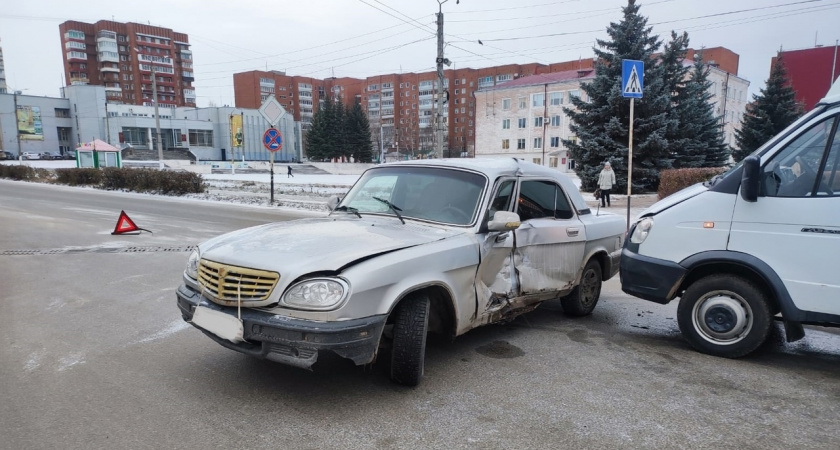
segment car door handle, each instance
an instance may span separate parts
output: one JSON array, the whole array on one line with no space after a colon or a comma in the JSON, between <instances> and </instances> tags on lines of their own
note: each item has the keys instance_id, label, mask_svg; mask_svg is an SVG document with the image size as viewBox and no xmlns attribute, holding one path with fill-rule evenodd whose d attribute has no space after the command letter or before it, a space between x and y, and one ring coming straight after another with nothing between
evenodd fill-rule
<instances>
[{"instance_id":1,"label":"car door handle","mask_svg":"<svg viewBox=\"0 0 840 450\"><path fill-rule=\"evenodd\" d=\"M498 243L502 242L506 240L508 236L508 233L504 233L506 234L501 234L497 236L496 235L495 242Z\"/></svg>"},{"instance_id":2,"label":"car door handle","mask_svg":"<svg viewBox=\"0 0 840 450\"><path fill-rule=\"evenodd\" d=\"M580 230L577 228L567 228L567 235L570 237L574 237L578 236Z\"/></svg>"}]
</instances>

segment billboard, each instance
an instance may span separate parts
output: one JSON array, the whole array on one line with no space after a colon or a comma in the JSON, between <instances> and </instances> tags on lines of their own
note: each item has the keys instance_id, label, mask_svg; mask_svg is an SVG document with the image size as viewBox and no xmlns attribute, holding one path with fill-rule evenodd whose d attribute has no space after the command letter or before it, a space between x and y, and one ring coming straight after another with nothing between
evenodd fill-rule
<instances>
[{"instance_id":1,"label":"billboard","mask_svg":"<svg viewBox=\"0 0 840 450\"><path fill-rule=\"evenodd\" d=\"M44 140L40 107L27 106L17 105L17 124L19 136L21 140Z\"/></svg>"},{"instance_id":2,"label":"billboard","mask_svg":"<svg viewBox=\"0 0 840 450\"><path fill-rule=\"evenodd\" d=\"M230 115L230 126L231 146L232 148L239 147L243 147L244 143L243 123L243 119L242 115Z\"/></svg>"}]
</instances>

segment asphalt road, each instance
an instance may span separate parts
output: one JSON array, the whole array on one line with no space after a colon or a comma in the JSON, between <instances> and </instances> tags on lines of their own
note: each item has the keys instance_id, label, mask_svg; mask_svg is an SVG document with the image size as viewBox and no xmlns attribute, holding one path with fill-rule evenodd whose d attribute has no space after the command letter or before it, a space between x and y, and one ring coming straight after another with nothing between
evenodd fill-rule
<instances>
[{"instance_id":1,"label":"asphalt road","mask_svg":"<svg viewBox=\"0 0 840 450\"><path fill-rule=\"evenodd\" d=\"M674 318L676 304L661 306L622 295L617 279L608 281L594 315L579 320L563 316L559 303L551 302L507 325L476 329L450 343L432 342L428 347L425 379L413 390L390 384L384 364L360 368L338 358L322 358L313 373L255 359L224 349L181 320L174 294L189 253L183 249L224 231L297 216L276 210L5 181L0 181L0 449L330 448L836 448L840 418L840 335L824 329L808 330L805 340L787 345L777 339L748 359L728 360L697 354L680 337ZM111 236L120 210L125 210L138 226L154 231L134 236Z\"/></svg>"}]
</instances>

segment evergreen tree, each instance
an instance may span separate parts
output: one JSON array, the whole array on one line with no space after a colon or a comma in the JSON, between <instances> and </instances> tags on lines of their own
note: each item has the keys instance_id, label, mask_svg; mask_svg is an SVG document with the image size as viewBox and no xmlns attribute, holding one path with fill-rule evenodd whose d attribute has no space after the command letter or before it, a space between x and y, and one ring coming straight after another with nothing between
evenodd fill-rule
<instances>
[{"instance_id":1,"label":"evergreen tree","mask_svg":"<svg viewBox=\"0 0 840 450\"><path fill-rule=\"evenodd\" d=\"M680 122L684 135L687 139L685 153L679 158L682 162L680 167L722 167L727 164L729 157L729 149L725 143L720 118L714 115L714 105L709 101L713 98L710 89L712 82L708 80L709 67L704 63L700 52L696 58L685 88L685 97L680 104Z\"/></svg>"},{"instance_id":2,"label":"evergreen tree","mask_svg":"<svg viewBox=\"0 0 840 450\"><path fill-rule=\"evenodd\" d=\"M684 64L689 42L687 32L680 35L672 31L670 40L665 46L659 60L659 67L661 71L666 91L670 96L671 100L667 107L669 119L666 137L670 155L674 158L673 167L685 167L686 146L689 136L682 130L681 115L681 105L690 100L687 96L686 87L689 69Z\"/></svg>"},{"instance_id":3,"label":"evergreen tree","mask_svg":"<svg viewBox=\"0 0 840 450\"><path fill-rule=\"evenodd\" d=\"M325 107L320 107L313 116L312 121L306 135L306 154L309 159L313 161L320 161L329 158L330 151L329 142L330 113Z\"/></svg>"},{"instance_id":4,"label":"evergreen tree","mask_svg":"<svg viewBox=\"0 0 840 450\"><path fill-rule=\"evenodd\" d=\"M330 120L331 125L329 129L330 143L330 158L335 158L340 160L343 156L346 161L349 157L349 151L346 144L346 137L345 108L341 101L334 99L329 95L324 107L330 109Z\"/></svg>"},{"instance_id":5,"label":"evergreen tree","mask_svg":"<svg viewBox=\"0 0 840 450\"><path fill-rule=\"evenodd\" d=\"M345 123L347 132L346 137L347 147L354 158L356 162L371 162L373 158L370 127L368 119L360 104L361 103L355 102L346 115Z\"/></svg>"},{"instance_id":6,"label":"evergreen tree","mask_svg":"<svg viewBox=\"0 0 840 450\"><path fill-rule=\"evenodd\" d=\"M733 150L733 156L736 161L740 161L796 120L803 112L803 107L795 102L795 92L789 84L785 67L780 53L773 67L765 88L761 90L759 95L753 95L753 102L747 105L747 111L742 120L740 130L736 130L736 144L738 148Z\"/></svg>"},{"instance_id":7,"label":"evergreen tree","mask_svg":"<svg viewBox=\"0 0 840 450\"><path fill-rule=\"evenodd\" d=\"M623 8L623 19L617 23L611 23L607 30L610 40L597 40L598 46L593 49L597 57L595 65L596 75L592 81L581 86L588 99L572 98L573 109L565 109L571 120L570 128L577 138L563 141L577 163L577 170L584 190L592 190L596 187L598 175L604 162L610 161L616 173L617 185L613 188L618 192L626 191L629 125L629 99L623 98L620 91L623 59L641 60L645 66L644 98L636 100L634 115L633 185L635 190L654 191L658 186L660 171L671 167L672 162L667 139L668 132L675 127L673 115L668 114L671 97L664 79L664 68L654 63L652 55L657 52L661 44L657 36L653 35L645 17L641 16L635 0L628 0L628 5Z\"/></svg>"}]
</instances>

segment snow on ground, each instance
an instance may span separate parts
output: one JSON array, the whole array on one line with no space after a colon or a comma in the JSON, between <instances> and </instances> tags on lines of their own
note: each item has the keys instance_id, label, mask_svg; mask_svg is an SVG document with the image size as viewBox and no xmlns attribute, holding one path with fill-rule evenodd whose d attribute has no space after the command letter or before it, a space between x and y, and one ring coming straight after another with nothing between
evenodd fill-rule
<instances>
[{"instance_id":1,"label":"snow on ground","mask_svg":"<svg viewBox=\"0 0 840 450\"><path fill-rule=\"evenodd\" d=\"M274 195L276 207L285 209L327 212L326 201L332 195L343 196L358 179L360 175L308 174L296 174L292 177L288 177L284 170L274 173ZM206 192L201 194L189 194L183 197L192 199L259 206L269 206L271 194L270 186L271 175L266 173L245 173L201 174L207 186ZM0 161L3 164L22 164L37 168L53 169L75 167L75 160L27 160L25 161ZM632 196L631 217L637 217L644 208L654 203L658 199L654 193ZM612 207L601 210L619 214L626 214L626 195L612 194ZM597 212L597 204L592 193L581 192L585 201ZM567 174L580 189L580 179L573 173Z\"/></svg>"}]
</instances>

